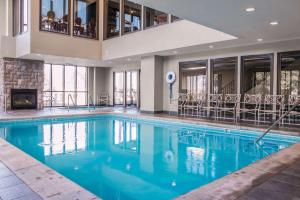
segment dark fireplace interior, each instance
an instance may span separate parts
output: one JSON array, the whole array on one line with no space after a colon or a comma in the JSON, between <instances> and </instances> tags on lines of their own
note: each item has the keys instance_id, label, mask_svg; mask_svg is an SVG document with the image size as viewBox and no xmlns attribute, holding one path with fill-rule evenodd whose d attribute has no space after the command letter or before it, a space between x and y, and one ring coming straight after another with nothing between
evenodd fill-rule
<instances>
[{"instance_id":1,"label":"dark fireplace interior","mask_svg":"<svg viewBox=\"0 0 300 200\"><path fill-rule=\"evenodd\" d=\"M11 108L12 110L19 109L37 109L37 90L35 89L11 89Z\"/></svg>"}]
</instances>

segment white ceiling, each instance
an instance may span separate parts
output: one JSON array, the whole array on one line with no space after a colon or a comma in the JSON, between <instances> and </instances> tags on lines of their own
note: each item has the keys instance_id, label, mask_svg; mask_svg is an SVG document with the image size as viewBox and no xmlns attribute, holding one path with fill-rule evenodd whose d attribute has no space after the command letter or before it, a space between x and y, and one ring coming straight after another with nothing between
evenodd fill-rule
<instances>
[{"instance_id":1,"label":"white ceiling","mask_svg":"<svg viewBox=\"0 0 300 200\"><path fill-rule=\"evenodd\" d=\"M239 38L238 40L223 43L229 46L236 46L256 44L258 38L263 38L265 42L270 42L288 40L300 38L300 0L131 0L133 1L177 16L226 33L230 34ZM248 13L244 10L249 7L256 7L256 12ZM269 24L273 21L278 21L280 25L274 26Z\"/></svg>"}]
</instances>

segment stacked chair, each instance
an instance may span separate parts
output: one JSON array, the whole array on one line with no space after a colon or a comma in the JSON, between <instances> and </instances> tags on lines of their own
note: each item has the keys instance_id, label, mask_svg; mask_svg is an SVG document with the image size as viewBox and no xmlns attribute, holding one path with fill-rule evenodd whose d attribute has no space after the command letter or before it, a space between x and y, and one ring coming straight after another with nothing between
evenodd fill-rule
<instances>
[{"instance_id":1,"label":"stacked chair","mask_svg":"<svg viewBox=\"0 0 300 200\"><path fill-rule=\"evenodd\" d=\"M242 121L252 121L259 124L259 123L263 122L267 123L272 122L280 118L287 111L300 100L300 95L290 95L288 99L288 105L285 101L284 95L274 95L248 94L244 94L243 97L239 94L191 94L180 94L178 100L178 113L183 116L190 117L198 117L211 118L216 120L221 119L231 119L236 122L239 120ZM300 106L289 114L280 124L284 124L286 122L291 123L291 119L300 123L299 121L300 115Z\"/></svg>"}]
</instances>

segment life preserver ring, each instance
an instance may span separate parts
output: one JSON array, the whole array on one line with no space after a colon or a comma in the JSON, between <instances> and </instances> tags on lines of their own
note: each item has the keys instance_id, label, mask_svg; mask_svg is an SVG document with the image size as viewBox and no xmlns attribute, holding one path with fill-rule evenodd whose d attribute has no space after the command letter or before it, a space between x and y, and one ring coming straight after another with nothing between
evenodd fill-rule
<instances>
[{"instance_id":1,"label":"life preserver ring","mask_svg":"<svg viewBox=\"0 0 300 200\"><path fill-rule=\"evenodd\" d=\"M168 84L173 84L175 82L176 78L176 76L174 71L171 71L167 72L166 76L166 80Z\"/></svg>"}]
</instances>

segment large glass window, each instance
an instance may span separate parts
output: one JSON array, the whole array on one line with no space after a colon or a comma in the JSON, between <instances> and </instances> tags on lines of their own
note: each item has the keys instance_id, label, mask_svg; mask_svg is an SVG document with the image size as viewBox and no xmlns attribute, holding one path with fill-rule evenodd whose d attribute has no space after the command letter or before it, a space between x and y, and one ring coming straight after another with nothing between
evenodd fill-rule
<instances>
[{"instance_id":1,"label":"large glass window","mask_svg":"<svg viewBox=\"0 0 300 200\"><path fill-rule=\"evenodd\" d=\"M129 106L137 106L138 96L138 71L127 71L126 74L126 105Z\"/></svg>"},{"instance_id":2,"label":"large glass window","mask_svg":"<svg viewBox=\"0 0 300 200\"><path fill-rule=\"evenodd\" d=\"M155 26L163 24L168 23L168 14L165 13L157 10L151 9L153 8L144 7L146 19L145 18L146 23L145 26L146 28Z\"/></svg>"},{"instance_id":3,"label":"large glass window","mask_svg":"<svg viewBox=\"0 0 300 200\"><path fill-rule=\"evenodd\" d=\"M45 79L44 84L44 106L67 106L69 100L71 104L73 104L72 100L73 100L76 105L87 105L87 94L88 96L87 87L87 67L80 67L69 65L63 66L65 65L58 65L44 64L44 75ZM68 97L71 95L72 99Z\"/></svg>"},{"instance_id":4,"label":"large glass window","mask_svg":"<svg viewBox=\"0 0 300 200\"><path fill-rule=\"evenodd\" d=\"M104 30L106 30L105 36L108 38L116 36L118 36L120 32L120 0L106 0L105 3L105 9L106 13L104 26Z\"/></svg>"},{"instance_id":5,"label":"large glass window","mask_svg":"<svg viewBox=\"0 0 300 200\"><path fill-rule=\"evenodd\" d=\"M41 19L40 25L40 29L44 31L54 32L58 33L69 34L69 4L70 6L69 0L41 0L41 14L40 21Z\"/></svg>"},{"instance_id":6,"label":"large glass window","mask_svg":"<svg viewBox=\"0 0 300 200\"><path fill-rule=\"evenodd\" d=\"M206 94L207 92L207 61L196 61L194 62L180 63L180 93L201 94Z\"/></svg>"},{"instance_id":7,"label":"large glass window","mask_svg":"<svg viewBox=\"0 0 300 200\"><path fill-rule=\"evenodd\" d=\"M271 70L273 66L273 55L271 54L266 54L264 55L246 56L242 57L242 72L241 81L242 79L241 85L242 93L245 94L260 94L265 95L272 94L272 79Z\"/></svg>"},{"instance_id":8,"label":"large glass window","mask_svg":"<svg viewBox=\"0 0 300 200\"><path fill-rule=\"evenodd\" d=\"M300 51L295 51L297 52L290 52L280 53L279 56L279 62L280 76L279 80L280 86L280 92L283 96L284 94L287 100L289 95L300 95Z\"/></svg>"},{"instance_id":9,"label":"large glass window","mask_svg":"<svg viewBox=\"0 0 300 200\"><path fill-rule=\"evenodd\" d=\"M124 28L124 33L127 33L137 31L141 29L141 5L125 0L124 3L124 21L125 19Z\"/></svg>"},{"instance_id":10,"label":"large glass window","mask_svg":"<svg viewBox=\"0 0 300 200\"><path fill-rule=\"evenodd\" d=\"M114 74L114 99L113 97L114 101L114 105L123 105L124 103L124 72L117 72L115 73Z\"/></svg>"},{"instance_id":11,"label":"large glass window","mask_svg":"<svg viewBox=\"0 0 300 200\"><path fill-rule=\"evenodd\" d=\"M212 80L212 93L217 94L236 94L236 78L237 58L235 57L231 58L228 58L214 59L211 61L212 67L212 74L213 76L211 80Z\"/></svg>"},{"instance_id":12,"label":"large glass window","mask_svg":"<svg viewBox=\"0 0 300 200\"><path fill-rule=\"evenodd\" d=\"M98 12L97 14L98 8L98 0L74 0L74 15L73 34L76 36L85 37L93 39L97 39L98 31Z\"/></svg>"},{"instance_id":13,"label":"large glass window","mask_svg":"<svg viewBox=\"0 0 300 200\"><path fill-rule=\"evenodd\" d=\"M14 36L27 32L28 28L28 0L13 0L13 32Z\"/></svg>"},{"instance_id":14,"label":"large glass window","mask_svg":"<svg viewBox=\"0 0 300 200\"><path fill-rule=\"evenodd\" d=\"M85 67L77 67L77 104L80 105L87 105L87 68Z\"/></svg>"}]
</instances>

